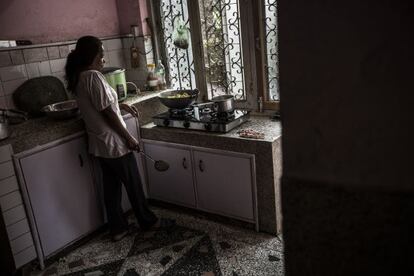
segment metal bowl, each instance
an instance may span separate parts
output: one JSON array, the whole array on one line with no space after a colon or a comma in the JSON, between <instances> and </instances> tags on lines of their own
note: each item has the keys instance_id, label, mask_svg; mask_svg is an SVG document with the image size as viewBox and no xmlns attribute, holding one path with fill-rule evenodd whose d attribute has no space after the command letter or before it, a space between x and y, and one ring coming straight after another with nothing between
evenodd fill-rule
<instances>
[{"instance_id":1,"label":"metal bowl","mask_svg":"<svg viewBox=\"0 0 414 276\"><path fill-rule=\"evenodd\" d=\"M167 107L173 109L182 109L187 107L193 103L197 98L199 91L196 89L192 90L174 90L163 92L160 94L158 98L160 99L161 103L165 105ZM179 94L183 94L186 93L190 96L186 97L179 97L175 98L173 97Z\"/></svg>"},{"instance_id":2,"label":"metal bowl","mask_svg":"<svg viewBox=\"0 0 414 276\"><path fill-rule=\"evenodd\" d=\"M67 100L69 101L65 101L52 104L45 106L41 109L47 116L56 119L68 119L77 116L79 113L79 108L78 108L76 100Z\"/></svg>"}]
</instances>

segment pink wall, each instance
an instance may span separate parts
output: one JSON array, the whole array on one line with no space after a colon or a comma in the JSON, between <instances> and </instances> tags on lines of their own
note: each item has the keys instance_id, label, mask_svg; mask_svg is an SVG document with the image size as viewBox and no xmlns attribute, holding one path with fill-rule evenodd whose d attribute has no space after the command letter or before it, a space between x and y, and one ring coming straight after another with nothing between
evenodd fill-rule
<instances>
[{"instance_id":1,"label":"pink wall","mask_svg":"<svg viewBox=\"0 0 414 276\"><path fill-rule=\"evenodd\" d=\"M75 40L80 36L89 34L100 37L130 33L130 25L139 25L140 35L149 33L145 19L148 16L146 0L73 0L69 1L63 0L38 0L34 1L30 0L0 0L0 40L6 40L29 39L35 44L71 40Z\"/></svg>"},{"instance_id":2,"label":"pink wall","mask_svg":"<svg viewBox=\"0 0 414 276\"><path fill-rule=\"evenodd\" d=\"M139 35L145 35L150 34L149 29L145 20L149 15L147 5L147 0L117 0L119 21L119 28L121 34L125 34L130 33L130 25L138 25L139 29Z\"/></svg>"},{"instance_id":3,"label":"pink wall","mask_svg":"<svg viewBox=\"0 0 414 276\"><path fill-rule=\"evenodd\" d=\"M42 43L55 42L69 40L74 40L83 35L89 34L101 37L106 36L116 35L120 33L120 29L117 8L117 0L52 0L0 0L0 40L9 39L27 39L31 40L35 43Z\"/></svg>"}]
</instances>

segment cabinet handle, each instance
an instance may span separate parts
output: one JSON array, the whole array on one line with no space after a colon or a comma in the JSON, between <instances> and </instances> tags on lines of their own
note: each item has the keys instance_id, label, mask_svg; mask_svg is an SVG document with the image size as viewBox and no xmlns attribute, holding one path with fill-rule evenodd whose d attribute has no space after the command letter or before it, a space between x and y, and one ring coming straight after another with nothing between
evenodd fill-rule
<instances>
[{"instance_id":1,"label":"cabinet handle","mask_svg":"<svg viewBox=\"0 0 414 276\"><path fill-rule=\"evenodd\" d=\"M80 163L80 167L83 167L84 164L83 159L81 154L78 154L79 161Z\"/></svg>"},{"instance_id":2,"label":"cabinet handle","mask_svg":"<svg viewBox=\"0 0 414 276\"><path fill-rule=\"evenodd\" d=\"M205 172L204 171L205 167L204 169L204 164L202 160L199 160L199 168L201 172Z\"/></svg>"},{"instance_id":3,"label":"cabinet handle","mask_svg":"<svg viewBox=\"0 0 414 276\"><path fill-rule=\"evenodd\" d=\"M184 169L187 169L187 162L186 158L183 158L182 165Z\"/></svg>"}]
</instances>

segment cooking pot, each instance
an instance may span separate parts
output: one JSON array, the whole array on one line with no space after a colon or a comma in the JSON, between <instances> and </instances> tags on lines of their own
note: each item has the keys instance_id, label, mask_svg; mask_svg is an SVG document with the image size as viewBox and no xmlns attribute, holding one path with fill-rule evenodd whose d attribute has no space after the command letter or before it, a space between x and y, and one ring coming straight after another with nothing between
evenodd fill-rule
<instances>
[{"instance_id":1,"label":"cooking pot","mask_svg":"<svg viewBox=\"0 0 414 276\"><path fill-rule=\"evenodd\" d=\"M162 92L158 97L160 99L161 103L165 105L167 107L173 109L182 109L187 107L193 103L196 99L199 93L199 89L195 89L193 90L174 90Z\"/></svg>"},{"instance_id":2,"label":"cooking pot","mask_svg":"<svg viewBox=\"0 0 414 276\"><path fill-rule=\"evenodd\" d=\"M127 98L127 84L129 84L133 86L135 90L135 93L138 93L138 89L136 85L134 83L130 82L126 82L125 73L125 69L116 67L106 67L102 69L102 73L105 77L108 83L116 92L118 96L118 101L120 102Z\"/></svg>"},{"instance_id":3,"label":"cooking pot","mask_svg":"<svg viewBox=\"0 0 414 276\"><path fill-rule=\"evenodd\" d=\"M233 112L234 108L234 96L232 95L220 95L222 96L217 96L212 98L211 100L216 104L217 112L220 113L224 113L229 112L227 113Z\"/></svg>"},{"instance_id":4,"label":"cooking pot","mask_svg":"<svg viewBox=\"0 0 414 276\"><path fill-rule=\"evenodd\" d=\"M20 123L27 120L27 113L20 111L16 110L0 109L0 140L8 138L10 133L9 130L9 123L11 124L15 124Z\"/></svg>"}]
</instances>

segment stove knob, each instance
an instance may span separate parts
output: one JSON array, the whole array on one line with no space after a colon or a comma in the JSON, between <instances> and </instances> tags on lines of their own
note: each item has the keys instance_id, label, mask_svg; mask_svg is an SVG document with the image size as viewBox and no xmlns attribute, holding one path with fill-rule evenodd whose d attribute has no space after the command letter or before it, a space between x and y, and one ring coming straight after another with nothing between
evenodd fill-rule
<instances>
[{"instance_id":1,"label":"stove knob","mask_svg":"<svg viewBox=\"0 0 414 276\"><path fill-rule=\"evenodd\" d=\"M168 126L170 122L168 119L164 119L163 122L164 126Z\"/></svg>"},{"instance_id":2,"label":"stove knob","mask_svg":"<svg viewBox=\"0 0 414 276\"><path fill-rule=\"evenodd\" d=\"M204 125L205 129L209 131L211 131L212 127L213 126L209 123L208 123Z\"/></svg>"},{"instance_id":3,"label":"stove knob","mask_svg":"<svg viewBox=\"0 0 414 276\"><path fill-rule=\"evenodd\" d=\"M185 128L189 128L190 126L190 122L186 121L183 123L183 125Z\"/></svg>"}]
</instances>

